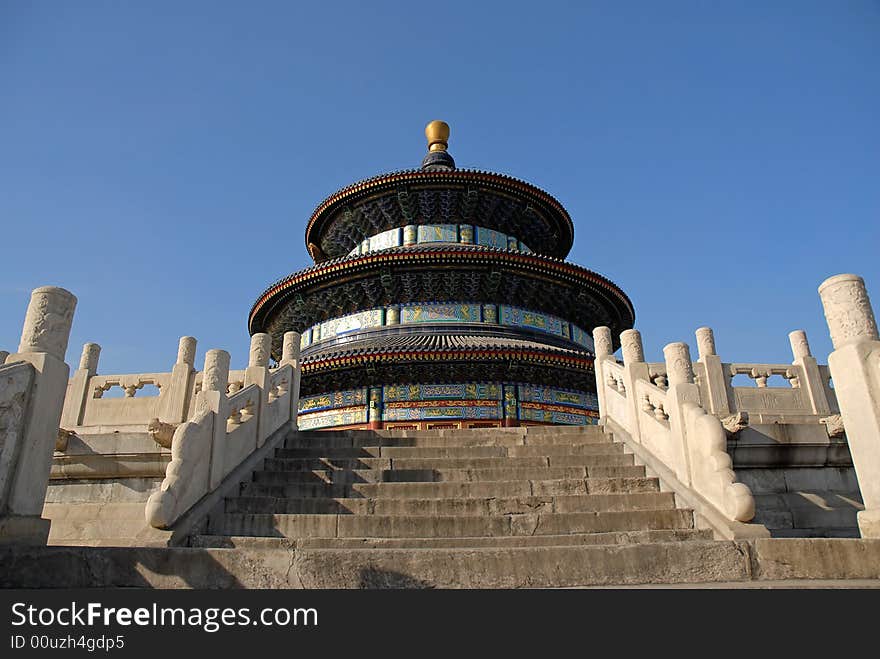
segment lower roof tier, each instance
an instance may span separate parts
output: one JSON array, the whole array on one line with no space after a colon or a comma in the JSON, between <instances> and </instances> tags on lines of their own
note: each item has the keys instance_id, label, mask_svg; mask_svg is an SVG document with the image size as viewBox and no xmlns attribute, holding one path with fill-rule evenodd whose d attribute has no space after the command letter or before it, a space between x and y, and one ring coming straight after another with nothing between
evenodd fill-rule
<instances>
[{"instance_id":1,"label":"lower roof tier","mask_svg":"<svg viewBox=\"0 0 880 659\"><path fill-rule=\"evenodd\" d=\"M267 289L253 306L249 316L249 333L268 332L273 336L273 356L279 358L284 331L300 332L320 322L380 306L421 302L452 302L464 300L480 303L513 305L556 316L590 332L597 326L609 326L614 337L633 326L634 312L631 302L622 290L606 278L582 267L540 255L456 245L397 248L326 262L292 274Z\"/></svg>"},{"instance_id":2,"label":"lower roof tier","mask_svg":"<svg viewBox=\"0 0 880 659\"><path fill-rule=\"evenodd\" d=\"M337 344L303 355L302 368L301 396L357 387L428 382L518 381L541 385L558 386L562 383L569 387L585 391L596 391L592 354L585 350L558 346L532 340L508 337L452 334L405 334L397 335L366 336L343 344Z\"/></svg>"}]
</instances>

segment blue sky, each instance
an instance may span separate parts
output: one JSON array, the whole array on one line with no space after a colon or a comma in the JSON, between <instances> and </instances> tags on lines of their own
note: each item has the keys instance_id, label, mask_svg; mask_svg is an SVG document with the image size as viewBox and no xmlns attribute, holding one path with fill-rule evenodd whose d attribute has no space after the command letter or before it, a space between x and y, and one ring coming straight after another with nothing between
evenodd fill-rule
<instances>
[{"instance_id":1,"label":"blue sky","mask_svg":"<svg viewBox=\"0 0 880 659\"><path fill-rule=\"evenodd\" d=\"M826 277L842 272L859 273L880 302L880 177L880 3L868 1L714 2L312 2L0 2L0 349L16 350L30 289L42 285L62 285L80 298L67 359L75 368L82 342L102 344L101 373L169 370L179 335L199 338L198 364L209 347L230 350L234 368L247 362L247 310L267 284L309 264L303 241L304 223L321 199L357 179L418 165L425 151L423 125L438 117L451 124L450 150L459 166L491 169L531 181L560 199L576 221L575 245L569 258L618 282L633 300L649 359L659 359L664 344L683 339L694 348L693 329L714 326L719 353L727 361L790 361L787 332L804 327L821 362L831 349L816 288Z\"/></svg>"}]
</instances>

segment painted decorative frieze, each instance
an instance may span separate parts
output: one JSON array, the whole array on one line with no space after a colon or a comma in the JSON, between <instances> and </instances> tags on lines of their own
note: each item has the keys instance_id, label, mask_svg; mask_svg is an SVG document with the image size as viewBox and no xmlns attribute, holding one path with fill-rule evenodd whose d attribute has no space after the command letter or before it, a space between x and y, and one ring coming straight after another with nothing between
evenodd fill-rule
<instances>
[{"instance_id":1,"label":"painted decorative frieze","mask_svg":"<svg viewBox=\"0 0 880 659\"><path fill-rule=\"evenodd\" d=\"M358 406L367 404L367 387L352 390L332 392L318 395L301 398L299 402L299 410L300 414L335 408Z\"/></svg>"},{"instance_id":2,"label":"painted decorative frieze","mask_svg":"<svg viewBox=\"0 0 880 659\"><path fill-rule=\"evenodd\" d=\"M488 247L500 249L508 249L508 240L506 235L498 231L481 227L476 227L476 243Z\"/></svg>"},{"instance_id":3,"label":"painted decorative frieze","mask_svg":"<svg viewBox=\"0 0 880 659\"><path fill-rule=\"evenodd\" d=\"M480 305L476 304L426 304L424 305L407 305L402 308L401 323L447 322L480 322Z\"/></svg>"},{"instance_id":4,"label":"painted decorative frieze","mask_svg":"<svg viewBox=\"0 0 880 659\"><path fill-rule=\"evenodd\" d=\"M422 225L418 227L417 239L419 244L424 243L441 242L454 243L458 243L458 226L453 224L445 224L443 225Z\"/></svg>"},{"instance_id":5,"label":"painted decorative frieze","mask_svg":"<svg viewBox=\"0 0 880 659\"><path fill-rule=\"evenodd\" d=\"M522 405L520 409L520 420L562 425L589 425L597 423L598 417L584 413L580 414L553 410L529 407Z\"/></svg>"},{"instance_id":6,"label":"painted decorative frieze","mask_svg":"<svg viewBox=\"0 0 880 659\"><path fill-rule=\"evenodd\" d=\"M372 327L378 327L382 325L383 316L381 308L368 310L333 319L320 324L320 335L322 339L326 339L362 329Z\"/></svg>"},{"instance_id":7,"label":"painted decorative frieze","mask_svg":"<svg viewBox=\"0 0 880 659\"><path fill-rule=\"evenodd\" d=\"M359 424L367 422L367 407L361 407L359 408L351 408L306 414L299 414L297 418L297 426L299 430L309 430L327 427Z\"/></svg>"},{"instance_id":8,"label":"painted decorative frieze","mask_svg":"<svg viewBox=\"0 0 880 659\"><path fill-rule=\"evenodd\" d=\"M520 401L537 402L541 403L563 405L588 409L598 409L598 399L596 394L588 392L577 392L531 385L519 385L517 394Z\"/></svg>"},{"instance_id":9,"label":"painted decorative frieze","mask_svg":"<svg viewBox=\"0 0 880 659\"><path fill-rule=\"evenodd\" d=\"M405 403L392 403L385 406L383 416L386 421L428 420L439 419L463 419L496 420L502 418L502 406L500 401L414 401Z\"/></svg>"},{"instance_id":10,"label":"painted decorative frieze","mask_svg":"<svg viewBox=\"0 0 880 659\"><path fill-rule=\"evenodd\" d=\"M396 401L409 401L455 399L478 400L501 400L501 384L479 384L469 383L467 384L438 384L416 385L391 385L383 387L383 398L386 404Z\"/></svg>"},{"instance_id":11,"label":"painted decorative frieze","mask_svg":"<svg viewBox=\"0 0 880 659\"><path fill-rule=\"evenodd\" d=\"M545 314L530 311L518 307L514 307L507 305L500 305L501 324L513 326L530 328L562 336L562 322L559 318Z\"/></svg>"}]
</instances>

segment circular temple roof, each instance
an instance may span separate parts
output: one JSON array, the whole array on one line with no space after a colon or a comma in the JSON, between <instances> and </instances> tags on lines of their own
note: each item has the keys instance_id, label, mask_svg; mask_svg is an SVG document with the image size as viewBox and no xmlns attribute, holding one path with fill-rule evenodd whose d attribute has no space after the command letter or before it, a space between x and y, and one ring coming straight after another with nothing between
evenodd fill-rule
<instances>
[{"instance_id":1,"label":"circular temple roof","mask_svg":"<svg viewBox=\"0 0 880 659\"><path fill-rule=\"evenodd\" d=\"M254 304L249 315L249 333L268 332L273 335L273 354L279 352L284 331L301 331L321 321L374 307L425 301L509 304L559 316L590 332L596 326L607 325L615 336L634 325L634 309L627 295L612 282L598 274L574 264L540 255L462 245L393 248L359 256L352 256L321 263L292 274L269 287Z\"/></svg>"},{"instance_id":2,"label":"circular temple roof","mask_svg":"<svg viewBox=\"0 0 880 659\"><path fill-rule=\"evenodd\" d=\"M573 245L573 223L566 210L554 197L533 185L509 176L478 170L440 168L402 171L384 174L355 183L340 190L323 201L312 214L305 232L306 245L317 263L346 255L364 239L387 230L408 225L439 224L471 224L513 235L538 253L564 259Z\"/></svg>"}]
</instances>

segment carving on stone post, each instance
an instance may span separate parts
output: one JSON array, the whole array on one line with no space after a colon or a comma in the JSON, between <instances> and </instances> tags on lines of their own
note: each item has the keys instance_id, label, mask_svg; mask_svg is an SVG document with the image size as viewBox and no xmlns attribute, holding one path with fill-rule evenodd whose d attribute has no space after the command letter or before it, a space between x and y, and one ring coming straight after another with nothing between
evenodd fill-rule
<instances>
[{"instance_id":1,"label":"carving on stone post","mask_svg":"<svg viewBox=\"0 0 880 659\"><path fill-rule=\"evenodd\" d=\"M83 345L78 369L73 374L69 384L62 412L61 425L67 427L75 427L81 424L88 399L90 394L89 385L90 379L96 375L98 367L101 347L98 343L87 343ZM109 387L102 386L94 391L92 398L100 398Z\"/></svg>"},{"instance_id":2,"label":"carving on stone post","mask_svg":"<svg viewBox=\"0 0 880 659\"><path fill-rule=\"evenodd\" d=\"M665 360L667 367L667 377L669 386L680 384L693 383L694 379L693 369L688 344L681 342L668 344L663 351Z\"/></svg>"},{"instance_id":3,"label":"carving on stone post","mask_svg":"<svg viewBox=\"0 0 880 659\"><path fill-rule=\"evenodd\" d=\"M698 349L698 355L701 360L708 355L716 355L716 351L714 333L712 329L708 327L700 327L695 332Z\"/></svg>"},{"instance_id":4,"label":"carving on stone post","mask_svg":"<svg viewBox=\"0 0 880 659\"><path fill-rule=\"evenodd\" d=\"M698 349L698 362L692 364L695 380L699 387L702 405L711 413L722 416L730 414L731 410L728 391L729 381L720 358L717 354L714 333L710 327L700 327L695 332Z\"/></svg>"},{"instance_id":5,"label":"carving on stone post","mask_svg":"<svg viewBox=\"0 0 880 659\"><path fill-rule=\"evenodd\" d=\"M603 326L595 328L593 332L594 346L595 354L597 358L608 356L613 354L613 350L612 337L610 328Z\"/></svg>"},{"instance_id":6,"label":"carving on stone post","mask_svg":"<svg viewBox=\"0 0 880 659\"><path fill-rule=\"evenodd\" d=\"M83 347L78 369L88 371L90 375L96 375L101 348L100 344L94 343L86 343Z\"/></svg>"},{"instance_id":7,"label":"carving on stone post","mask_svg":"<svg viewBox=\"0 0 880 659\"><path fill-rule=\"evenodd\" d=\"M77 300L71 292L56 287L40 287L32 292L22 329L19 352L8 357L11 364L22 362L21 367L5 366L4 375L8 378L16 376L32 382L26 389L18 389L21 398L8 408L0 427L0 526L3 530L0 543L15 542L30 544L45 544L48 536L49 522L40 518L45 499L53 453L58 440L60 423L68 381L69 369L64 359ZM1 394L15 394L15 388L11 388Z\"/></svg>"},{"instance_id":8,"label":"carving on stone post","mask_svg":"<svg viewBox=\"0 0 880 659\"><path fill-rule=\"evenodd\" d=\"M185 364L193 367L195 363L197 341L195 337L189 336L184 336L179 339L178 353L176 363L179 364Z\"/></svg>"},{"instance_id":9,"label":"carving on stone post","mask_svg":"<svg viewBox=\"0 0 880 659\"><path fill-rule=\"evenodd\" d=\"M594 352L595 356L594 367L596 378L597 393L600 415L600 423L604 424L608 414L607 405L605 397L605 393L606 387L611 386L610 380L610 374L606 374L603 364L604 360L612 355L613 348L611 331L609 327L605 326L600 326L593 329Z\"/></svg>"},{"instance_id":10,"label":"carving on stone post","mask_svg":"<svg viewBox=\"0 0 880 659\"><path fill-rule=\"evenodd\" d=\"M62 288L48 286L35 289L31 295L31 300L27 310L18 351L20 353L43 352L63 360L66 352L73 316L77 301L74 295Z\"/></svg>"},{"instance_id":11,"label":"carving on stone post","mask_svg":"<svg viewBox=\"0 0 880 659\"><path fill-rule=\"evenodd\" d=\"M880 538L880 402L880 337L863 279L857 275L841 274L828 279L818 287L834 348L828 360L829 369L834 382L836 396L865 509L858 513L859 530L863 538ZM825 418L829 434L838 430L839 424Z\"/></svg>"},{"instance_id":12,"label":"carving on stone post","mask_svg":"<svg viewBox=\"0 0 880 659\"><path fill-rule=\"evenodd\" d=\"M301 335L295 332L286 332L284 335L282 359L281 364L289 364L292 368L292 377L290 403L290 418L294 428L297 426L297 421L301 375L300 353L301 349Z\"/></svg>"},{"instance_id":13,"label":"carving on stone post","mask_svg":"<svg viewBox=\"0 0 880 659\"><path fill-rule=\"evenodd\" d=\"M863 279L855 274L841 274L825 280L819 288L819 292L834 348L839 348L847 344L865 340L880 340L877 325Z\"/></svg>"},{"instance_id":14,"label":"carving on stone post","mask_svg":"<svg viewBox=\"0 0 880 659\"><path fill-rule=\"evenodd\" d=\"M271 352L271 335L267 333L256 333L251 338L249 354L249 361L248 366L252 368L256 366L266 368L268 365Z\"/></svg>"},{"instance_id":15,"label":"carving on stone post","mask_svg":"<svg viewBox=\"0 0 880 659\"><path fill-rule=\"evenodd\" d=\"M189 336L184 336L179 338L176 362L172 366L165 406L160 416L161 419L175 424L181 423L186 420L189 410L191 397L196 392L193 383L195 375L195 361L197 342L196 338Z\"/></svg>"},{"instance_id":16,"label":"carving on stone post","mask_svg":"<svg viewBox=\"0 0 880 659\"><path fill-rule=\"evenodd\" d=\"M213 391L221 392L225 395L227 388L229 373L230 357L229 353L223 350L213 349L206 352L202 386L202 392Z\"/></svg>"},{"instance_id":17,"label":"carving on stone post","mask_svg":"<svg viewBox=\"0 0 880 659\"><path fill-rule=\"evenodd\" d=\"M285 332L283 336L283 343L281 363L295 362L299 360L301 341L301 334L291 331L289 332Z\"/></svg>"},{"instance_id":18,"label":"carving on stone post","mask_svg":"<svg viewBox=\"0 0 880 659\"><path fill-rule=\"evenodd\" d=\"M789 337L793 358L794 369L784 375L793 388L804 389L813 414L826 415L831 412L831 408L817 361L812 355L807 337L804 330L796 330L789 333Z\"/></svg>"},{"instance_id":19,"label":"carving on stone post","mask_svg":"<svg viewBox=\"0 0 880 659\"><path fill-rule=\"evenodd\" d=\"M796 361L804 357L812 357L810 348L805 331L803 330L796 330L789 333L789 339L794 360Z\"/></svg>"},{"instance_id":20,"label":"carving on stone post","mask_svg":"<svg viewBox=\"0 0 880 659\"><path fill-rule=\"evenodd\" d=\"M639 330L634 329L631 329L623 331L620 336L623 359L625 364L638 363L644 362L644 354L642 340Z\"/></svg>"}]
</instances>

